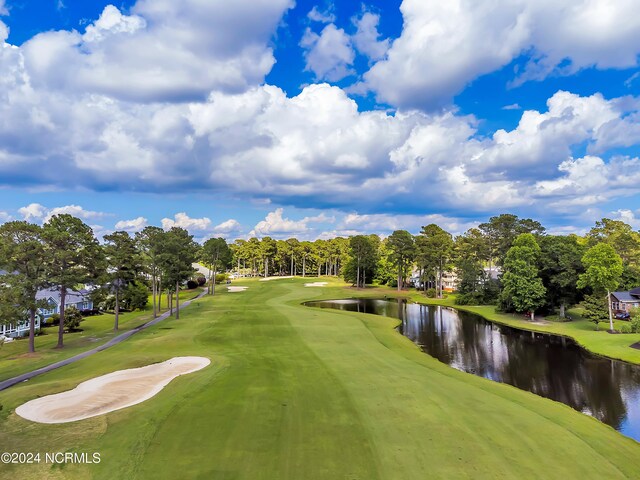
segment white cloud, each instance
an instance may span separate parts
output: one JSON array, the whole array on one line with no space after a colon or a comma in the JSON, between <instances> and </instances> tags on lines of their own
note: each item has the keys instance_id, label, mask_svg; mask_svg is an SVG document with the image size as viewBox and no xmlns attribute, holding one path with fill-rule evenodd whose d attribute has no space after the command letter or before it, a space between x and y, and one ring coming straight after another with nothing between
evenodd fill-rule
<instances>
[{"instance_id":1,"label":"white cloud","mask_svg":"<svg viewBox=\"0 0 640 480\"><path fill-rule=\"evenodd\" d=\"M380 20L380 16L369 12L365 12L359 17L354 20L357 30L353 37L353 43L358 51L373 61L381 60L386 54L390 46L390 39L380 40L380 35L377 28Z\"/></svg>"},{"instance_id":2,"label":"white cloud","mask_svg":"<svg viewBox=\"0 0 640 480\"><path fill-rule=\"evenodd\" d=\"M336 220L331 217L321 214L317 216L305 217L300 220L293 220L283 217L283 209L279 208L274 211L267 214L264 220L259 222L250 233L249 236L268 236L285 237L288 235L296 235L305 234L309 232L311 228L308 224L315 223L329 223Z\"/></svg>"},{"instance_id":3,"label":"white cloud","mask_svg":"<svg viewBox=\"0 0 640 480\"><path fill-rule=\"evenodd\" d=\"M141 216L134 219L128 220L124 220L118 221L115 225L115 229L129 232L138 232L144 229L148 224L148 220Z\"/></svg>"},{"instance_id":4,"label":"white cloud","mask_svg":"<svg viewBox=\"0 0 640 480\"><path fill-rule=\"evenodd\" d=\"M12 220L12 216L7 212L3 211L0 211L0 222L4 223Z\"/></svg>"},{"instance_id":5,"label":"white cloud","mask_svg":"<svg viewBox=\"0 0 640 480\"><path fill-rule=\"evenodd\" d=\"M56 90L99 93L122 99L140 101L181 101L198 98L204 99L211 90L239 91L261 83L274 64L273 52L268 43L284 12L292 6L292 0L237 0L233 2L204 2L200 0L139 0L132 6L130 15L124 15L115 6L107 5L98 20L87 26L84 34L74 31L54 31L41 33L25 43L22 48L27 69L34 84Z\"/></svg>"},{"instance_id":6,"label":"white cloud","mask_svg":"<svg viewBox=\"0 0 640 480\"><path fill-rule=\"evenodd\" d=\"M543 78L553 71L568 74L583 68L627 68L637 66L640 52L640 17L637 13L637 0L569 0L562 2L543 0L533 2L525 0L497 0L490 2L478 2L474 0L404 0L401 6L404 22L404 26L400 37L394 41L385 59L377 63L364 75L364 87L376 92L379 100L400 107L438 108L449 103L452 97L477 77L501 68L525 52L532 54L532 60L525 66L517 81Z\"/></svg>"},{"instance_id":7,"label":"white cloud","mask_svg":"<svg viewBox=\"0 0 640 480\"><path fill-rule=\"evenodd\" d=\"M320 11L317 6L314 6L310 12L306 15L309 19L315 22L324 23L326 24L335 22L336 18L335 14L333 12L332 8L328 8L328 9L324 11Z\"/></svg>"},{"instance_id":8,"label":"white cloud","mask_svg":"<svg viewBox=\"0 0 640 480\"><path fill-rule=\"evenodd\" d=\"M32 203L24 207L19 208L18 212L22 215L24 220L29 221L40 221L44 218L48 211L48 209L42 205L37 203Z\"/></svg>"},{"instance_id":9,"label":"white cloud","mask_svg":"<svg viewBox=\"0 0 640 480\"><path fill-rule=\"evenodd\" d=\"M335 82L355 73L352 67L355 57L355 53L351 44L351 40L344 30L338 28L333 24L328 24L319 35L307 28L300 44L305 50L306 70L313 72L318 80L327 80Z\"/></svg>"},{"instance_id":10,"label":"white cloud","mask_svg":"<svg viewBox=\"0 0 640 480\"><path fill-rule=\"evenodd\" d=\"M238 232L242 230L242 226L237 220L233 219L228 220L223 222L217 225L213 228L214 233L227 234Z\"/></svg>"},{"instance_id":11,"label":"white cloud","mask_svg":"<svg viewBox=\"0 0 640 480\"><path fill-rule=\"evenodd\" d=\"M512 104L506 105L502 107L502 110L520 110L523 108L517 103Z\"/></svg>"},{"instance_id":12,"label":"white cloud","mask_svg":"<svg viewBox=\"0 0 640 480\"><path fill-rule=\"evenodd\" d=\"M471 228L476 227L478 223L438 214L422 215L416 215L368 214L347 214L338 225L338 231L356 232L363 233L378 233L389 234L396 230L407 230L414 234L419 233L421 227L434 223L453 234L460 234Z\"/></svg>"},{"instance_id":13,"label":"white cloud","mask_svg":"<svg viewBox=\"0 0 640 480\"><path fill-rule=\"evenodd\" d=\"M106 216L106 213L94 211L86 210L80 206L76 205L68 205L66 206L58 207L48 210L44 218L44 222L49 221L53 216L63 214L68 214L83 220L90 220L102 218Z\"/></svg>"},{"instance_id":14,"label":"white cloud","mask_svg":"<svg viewBox=\"0 0 640 480\"><path fill-rule=\"evenodd\" d=\"M63 214L69 214L83 220L88 220L99 219L108 215L106 213L94 211L86 210L82 207L78 205L70 205L52 208L46 207L38 203L32 203L24 207L19 208L17 212L22 215L24 220L34 222L40 222L44 223L49 221L53 216Z\"/></svg>"},{"instance_id":15,"label":"white cloud","mask_svg":"<svg viewBox=\"0 0 640 480\"><path fill-rule=\"evenodd\" d=\"M640 229L640 209L635 211L635 212L629 209L620 209L611 213L613 213L613 219L619 220L624 222L636 229Z\"/></svg>"},{"instance_id":16,"label":"white cloud","mask_svg":"<svg viewBox=\"0 0 640 480\"><path fill-rule=\"evenodd\" d=\"M200 218L190 218L186 213L183 212L175 214L174 219L167 218L163 218L161 222L163 229L168 230L173 227L180 227L190 231L205 231L209 229L212 223L210 219L206 217Z\"/></svg>"}]
</instances>

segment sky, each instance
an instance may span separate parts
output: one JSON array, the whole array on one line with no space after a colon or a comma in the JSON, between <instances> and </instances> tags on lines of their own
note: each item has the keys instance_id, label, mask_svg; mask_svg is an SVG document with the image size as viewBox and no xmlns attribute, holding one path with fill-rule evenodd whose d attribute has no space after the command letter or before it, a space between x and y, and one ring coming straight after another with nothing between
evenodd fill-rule
<instances>
[{"instance_id":1,"label":"sky","mask_svg":"<svg viewBox=\"0 0 640 480\"><path fill-rule=\"evenodd\" d=\"M511 213L540 220L552 233L583 233L602 217L621 219L640 229L640 22L636 0L491 0L373 0L369 2L288 0L128 0L116 3L100 0L0 0L0 222L23 219L40 224L57 213L72 213L91 225L99 236L115 230L137 231L147 225L183 226L197 238L295 237L310 239L406 229L416 234L424 224L435 223L457 235L498 213Z\"/></svg>"}]
</instances>

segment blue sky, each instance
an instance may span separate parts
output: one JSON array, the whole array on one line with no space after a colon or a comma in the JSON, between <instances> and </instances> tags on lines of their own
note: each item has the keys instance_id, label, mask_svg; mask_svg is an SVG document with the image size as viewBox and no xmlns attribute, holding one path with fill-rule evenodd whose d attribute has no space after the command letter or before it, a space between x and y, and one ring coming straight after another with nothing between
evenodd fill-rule
<instances>
[{"instance_id":1,"label":"blue sky","mask_svg":"<svg viewBox=\"0 0 640 480\"><path fill-rule=\"evenodd\" d=\"M400 227L416 232L422 225L434 222L458 234L497 213L508 212L537 218L555 232L582 232L603 216L622 219L640 229L640 23L633 0L498 1L485 4L468 0L420 0L352 2L272 0L253 1L139 0L121 2L54 0L0 0L0 221L24 218L38 223L59 212L74 212L102 234L121 227L133 232L147 224L185 226L199 239L220 235L230 238L260 236L320 238L364 232L388 233Z\"/></svg>"}]
</instances>

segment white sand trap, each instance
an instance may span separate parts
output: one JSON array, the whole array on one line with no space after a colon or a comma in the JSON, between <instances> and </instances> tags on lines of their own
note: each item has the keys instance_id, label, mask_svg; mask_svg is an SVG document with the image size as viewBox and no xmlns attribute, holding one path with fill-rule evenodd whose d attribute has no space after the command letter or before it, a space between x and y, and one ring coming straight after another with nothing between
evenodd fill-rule
<instances>
[{"instance_id":1,"label":"white sand trap","mask_svg":"<svg viewBox=\"0 0 640 480\"><path fill-rule=\"evenodd\" d=\"M305 287L323 287L327 285L329 283L327 282L313 282L311 283L305 283Z\"/></svg>"},{"instance_id":2,"label":"white sand trap","mask_svg":"<svg viewBox=\"0 0 640 480\"><path fill-rule=\"evenodd\" d=\"M117 371L82 382L72 390L35 399L23 404L15 410L17 414L26 419L36 422L49 424L66 423L93 417L138 404L156 395L176 377L197 371L211 364L210 359L203 357L175 357L167 361L138 368Z\"/></svg>"},{"instance_id":3,"label":"white sand trap","mask_svg":"<svg viewBox=\"0 0 640 480\"><path fill-rule=\"evenodd\" d=\"M228 286L227 288L229 292L242 292L248 289L248 287L246 286Z\"/></svg>"},{"instance_id":4,"label":"white sand trap","mask_svg":"<svg viewBox=\"0 0 640 480\"><path fill-rule=\"evenodd\" d=\"M282 279L288 279L295 278L292 276L274 276L272 277L262 278L258 281L268 281Z\"/></svg>"}]
</instances>

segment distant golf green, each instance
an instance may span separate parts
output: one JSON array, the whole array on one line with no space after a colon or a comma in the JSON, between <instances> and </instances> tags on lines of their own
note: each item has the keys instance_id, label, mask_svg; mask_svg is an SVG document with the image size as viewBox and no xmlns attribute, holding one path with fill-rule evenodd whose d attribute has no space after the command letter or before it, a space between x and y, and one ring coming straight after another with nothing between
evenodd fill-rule
<instances>
[{"instance_id":1,"label":"distant golf green","mask_svg":"<svg viewBox=\"0 0 640 480\"><path fill-rule=\"evenodd\" d=\"M267 282L249 281L233 284L249 286L245 292L229 293L222 287L216 297L198 300L182 312L180 320L169 319L113 348L0 393L0 452L98 452L101 460L98 464L65 464L0 465L0 478L15 479L69 478L126 479L335 479L516 478L607 479L640 477L640 445L607 426L564 405L522 391L449 368L421 352L412 342L394 331L395 321L379 316L308 308L299 304L308 299L352 297L355 292L334 279L325 287L305 287L303 278ZM203 356L212 359L210 367L174 380L156 396L135 406L79 422L54 425L34 424L12 413L16 407L33 398L71 389L81 382L105 373L162 361L175 356Z\"/></svg>"}]
</instances>

